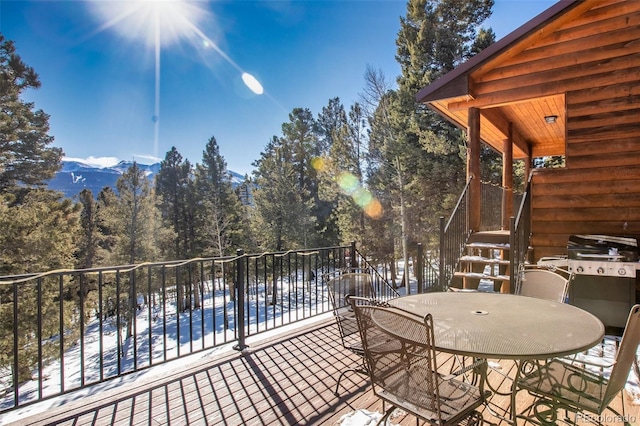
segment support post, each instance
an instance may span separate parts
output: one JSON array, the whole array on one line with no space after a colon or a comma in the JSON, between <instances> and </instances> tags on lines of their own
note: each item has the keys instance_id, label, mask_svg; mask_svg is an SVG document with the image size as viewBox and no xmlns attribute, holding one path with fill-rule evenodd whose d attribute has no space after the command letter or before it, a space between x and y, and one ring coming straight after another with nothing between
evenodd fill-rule
<instances>
[{"instance_id":1,"label":"support post","mask_svg":"<svg viewBox=\"0 0 640 426\"><path fill-rule=\"evenodd\" d=\"M236 291L236 302L237 310L236 327L238 334L238 344L233 347L233 349L241 351L247 347L245 343L245 285L244 278L245 274L244 261L244 252L241 248L236 251L237 260L236 258L236 283L235 287Z\"/></svg>"},{"instance_id":2,"label":"support post","mask_svg":"<svg viewBox=\"0 0 640 426\"><path fill-rule=\"evenodd\" d=\"M468 112L468 124L467 175L467 179L471 178L469 190L469 203L468 207L470 231L479 231L481 220L481 192L480 169L480 110L477 108L470 108Z\"/></svg>"},{"instance_id":3,"label":"support post","mask_svg":"<svg viewBox=\"0 0 640 426\"><path fill-rule=\"evenodd\" d=\"M504 141L502 158L503 162L502 173L502 185L503 189L502 200L502 216L501 225L503 230L508 230L510 226L510 222L509 218L513 215L513 138L513 125L510 121L508 139Z\"/></svg>"},{"instance_id":4,"label":"support post","mask_svg":"<svg viewBox=\"0 0 640 426\"><path fill-rule=\"evenodd\" d=\"M358 262L356 258L356 242L352 240L351 244L350 255L350 263L351 263L350 267L352 272L356 271L358 267Z\"/></svg>"}]
</instances>

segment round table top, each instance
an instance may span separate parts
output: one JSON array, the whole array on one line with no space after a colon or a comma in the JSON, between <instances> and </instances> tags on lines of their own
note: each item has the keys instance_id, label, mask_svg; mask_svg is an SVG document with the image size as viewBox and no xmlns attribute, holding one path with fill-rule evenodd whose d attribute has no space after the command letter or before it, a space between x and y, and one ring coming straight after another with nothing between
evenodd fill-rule
<instances>
[{"instance_id":1,"label":"round table top","mask_svg":"<svg viewBox=\"0 0 640 426\"><path fill-rule=\"evenodd\" d=\"M429 312L433 317L435 340L435 346L442 351L483 358L526 359L544 359L577 353L592 347L602 340L605 331L603 323L592 314L574 306L531 297L506 294L451 292L443 292L407 296L389 300L391 305L423 317Z\"/></svg>"}]
</instances>

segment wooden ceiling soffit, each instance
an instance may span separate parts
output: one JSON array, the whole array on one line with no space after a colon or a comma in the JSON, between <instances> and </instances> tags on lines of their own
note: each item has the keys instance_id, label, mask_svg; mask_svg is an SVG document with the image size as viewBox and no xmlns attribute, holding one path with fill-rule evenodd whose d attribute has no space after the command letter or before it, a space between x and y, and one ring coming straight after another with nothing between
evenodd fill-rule
<instances>
[{"instance_id":1,"label":"wooden ceiling soffit","mask_svg":"<svg viewBox=\"0 0 640 426\"><path fill-rule=\"evenodd\" d=\"M481 112L481 133L480 137L483 143L491 147L498 152L503 152L503 142L508 139L509 131L509 121L499 109L483 109ZM427 104L428 107L441 115L454 125L463 129L467 129L468 125L468 114L467 110L462 110L453 112L448 109L446 101L435 101ZM524 138L521 136L516 127L513 128L513 144L514 146L513 155L515 159L524 158L530 156L530 148Z\"/></svg>"},{"instance_id":2,"label":"wooden ceiling soffit","mask_svg":"<svg viewBox=\"0 0 640 426\"><path fill-rule=\"evenodd\" d=\"M486 141L500 152L503 151L502 141L508 139L509 131L509 121L499 108L481 109L481 116L498 129L504 136L502 140ZM512 143L514 147L513 152L513 158L523 158L528 156L530 150L528 145L518 132L517 123L512 123Z\"/></svg>"}]
</instances>

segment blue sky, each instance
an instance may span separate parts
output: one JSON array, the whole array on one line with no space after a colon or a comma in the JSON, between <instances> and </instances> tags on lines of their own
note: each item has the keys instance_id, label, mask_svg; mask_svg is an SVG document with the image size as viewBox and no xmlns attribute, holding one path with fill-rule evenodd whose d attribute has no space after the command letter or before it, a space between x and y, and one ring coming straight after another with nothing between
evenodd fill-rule
<instances>
[{"instance_id":1,"label":"blue sky","mask_svg":"<svg viewBox=\"0 0 640 426\"><path fill-rule=\"evenodd\" d=\"M346 108L356 101L364 86L364 75L367 65L382 71L392 83L400 71L394 57L399 18L406 13L406 1L389 0L205 1L165 1L162 8L156 9L158 2L147 0L126 1L118 0L77 1L73 0L0 0L0 31L6 38L15 42L18 55L39 74L42 88L28 91L23 97L50 115L50 133L67 157L78 159L93 157L90 162L134 160L147 164L161 160L173 145L190 163L200 163L207 140L214 135L230 170L243 174L251 172L253 163L273 136L281 136L281 125L288 121L288 114L296 107L309 108L316 117L331 98L339 97ZM552 5L554 1L532 0L497 0L493 15L487 24L501 38ZM242 81L243 72L254 76L263 87L263 94L253 93ZM157 9L160 17L160 41L157 45L154 21L150 17Z\"/></svg>"}]
</instances>

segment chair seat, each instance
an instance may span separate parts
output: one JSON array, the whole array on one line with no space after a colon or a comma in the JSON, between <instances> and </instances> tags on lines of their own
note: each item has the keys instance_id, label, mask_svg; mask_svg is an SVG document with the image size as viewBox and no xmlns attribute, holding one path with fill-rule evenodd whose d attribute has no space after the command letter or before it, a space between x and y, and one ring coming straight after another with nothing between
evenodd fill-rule
<instances>
[{"instance_id":1,"label":"chair seat","mask_svg":"<svg viewBox=\"0 0 640 426\"><path fill-rule=\"evenodd\" d=\"M608 382L606 378L593 374L583 368L558 360L554 360L538 367L534 372L517 381L519 387L537 395L544 395L564 404L580 407L591 412L598 413L612 401L603 401Z\"/></svg>"},{"instance_id":2,"label":"chair seat","mask_svg":"<svg viewBox=\"0 0 640 426\"><path fill-rule=\"evenodd\" d=\"M405 374L399 371L397 376L386 376L383 389L380 385L375 388L375 393L391 404L402 408L434 424L438 422L436 408L433 402L433 396L429 394L424 384L425 375L421 374L417 370L412 370L408 381ZM468 417L470 412L481 405L483 401L479 388L468 383L453 379L440 381L438 389L440 397L440 407L443 423L448 424L456 424L464 418Z\"/></svg>"}]
</instances>

